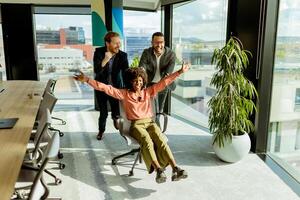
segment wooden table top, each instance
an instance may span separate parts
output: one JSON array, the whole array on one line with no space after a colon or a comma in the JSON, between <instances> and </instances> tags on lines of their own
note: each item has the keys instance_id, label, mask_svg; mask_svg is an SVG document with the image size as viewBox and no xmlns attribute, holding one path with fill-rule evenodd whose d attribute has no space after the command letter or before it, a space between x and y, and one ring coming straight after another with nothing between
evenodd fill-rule
<instances>
[{"instance_id":1,"label":"wooden table top","mask_svg":"<svg viewBox=\"0 0 300 200\"><path fill-rule=\"evenodd\" d=\"M0 81L0 105L0 119L5 118L19 118L13 129L0 129L0 188L1 200L10 199L11 196L14 190L14 186L18 176L26 151L27 144L29 140L36 116L46 84L47 83L36 81Z\"/></svg>"}]
</instances>

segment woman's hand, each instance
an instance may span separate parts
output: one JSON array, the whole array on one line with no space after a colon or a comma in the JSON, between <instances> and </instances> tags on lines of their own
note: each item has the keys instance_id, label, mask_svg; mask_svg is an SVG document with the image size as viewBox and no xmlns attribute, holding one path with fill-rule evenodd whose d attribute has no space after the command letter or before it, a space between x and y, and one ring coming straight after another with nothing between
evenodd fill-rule
<instances>
[{"instance_id":1,"label":"woman's hand","mask_svg":"<svg viewBox=\"0 0 300 200\"><path fill-rule=\"evenodd\" d=\"M74 77L74 79L81 82L87 82L89 78L86 76L85 76L83 72L79 71L79 74L75 74Z\"/></svg>"},{"instance_id":2,"label":"woman's hand","mask_svg":"<svg viewBox=\"0 0 300 200\"><path fill-rule=\"evenodd\" d=\"M188 63L183 62L181 69L180 68L179 73L184 73L188 71L190 66L190 64Z\"/></svg>"}]
</instances>

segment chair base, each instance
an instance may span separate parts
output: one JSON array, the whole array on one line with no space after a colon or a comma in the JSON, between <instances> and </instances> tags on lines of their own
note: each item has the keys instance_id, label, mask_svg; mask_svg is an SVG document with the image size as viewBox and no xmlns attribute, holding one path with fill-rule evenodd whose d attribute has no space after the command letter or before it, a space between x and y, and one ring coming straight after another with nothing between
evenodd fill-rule
<instances>
[{"instance_id":1,"label":"chair base","mask_svg":"<svg viewBox=\"0 0 300 200\"><path fill-rule=\"evenodd\" d=\"M54 127L49 127L48 129L52 131L55 131L59 133L60 137L63 137L64 135L65 134L58 129L52 128Z\"/></svg>"},{"instance_id":2,"label":"chair base","mask_svg":"<svg viewBox=\"0 0 300 200\"><path fill-rule=\"evenodd\" d=\"M52 117L52 119L57 120L61 122L61 125L66 125L66 121L60 118L54 117Z\"/></svg>"},{"instance_id":3,"label":"chair base","mask_svg":"<svg viewBox=\"0 0 300 200\"><path fill-rule=\"evenodd\" d=\"M44 169L44 172L50 176L54 178L55 184L56 185L58 185L62 183L62 180L56 177L56 175L55 175L47 169ZM28 169L37 171L39 170L41 166L40 165L36 166L27 165L23 164L22 167L24 169ZM65 165L61 163L57 163L64 166L63 167L62 170L65 166ZM48 161L50 164L50 162L54 163L52 161Z\"/></svg>"},{"instance_id":4,"label":"chair base","mask_svg":"<svg viewBox=\"0 0 300 200\"><path fill-rule=\"evenodd\" d=\"M131 155L133 155L137 153L137 155L130 171L129 172L129 176L133 176L134 175L133 171L138 160L139 160L140 164L141 162L141 152L140 148L135 148L137 149L132 149L132 150L128 152L115 157L112 160L112 165L116 165L116 164L118 160L119 159L126 156Z\"/></svg>"}]
</instances>

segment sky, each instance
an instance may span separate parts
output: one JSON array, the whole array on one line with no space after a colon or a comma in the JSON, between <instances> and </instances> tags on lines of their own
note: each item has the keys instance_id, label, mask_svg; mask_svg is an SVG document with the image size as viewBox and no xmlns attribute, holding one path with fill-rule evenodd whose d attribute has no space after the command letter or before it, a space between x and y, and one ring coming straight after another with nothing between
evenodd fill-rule
<instances>
[{"instance_id":1,"label":"sky","mask_svg":"<svg viewBox=\"0 0 300 200\"><path fill-rule=\"evenodd\" d=\"M278 30L277 32L278 36L296 36L300 37L300 1L298 0L281 0L280 3L280 12L278 22Z\"/></svg>"},{"instance_id":2,"label":"sky","mask_svg":"<svg viewBox=\"0 0 300 200\"><path fill-rule=\"evenodd\" d=\"M87 38L91 38L91 34L92 30L91 25L91 15L60 15L36 14L35 16L36 26L36 30L43 30L48 29L53 30L57 30L60 28L65 28L71 26L83 27L85 32L85 37Z\"/></svg>"},{"instance_id":3,"label":"sky","mask_svg":"<svg viewBox=\"0 0 300 200\"><path fill-rule=\"evenodd\" d=\"M199 0L188 3L184 3L180 4L174 8L173 13L174 14L173 21L174 19L173 28L173 37L179 37L177 36L186 37L192 37L204 40L212 41L215 40L224 40L226 35L227 9L227 0L209 0L211 1L203 0Z\"/></svg>"}]
</instances>

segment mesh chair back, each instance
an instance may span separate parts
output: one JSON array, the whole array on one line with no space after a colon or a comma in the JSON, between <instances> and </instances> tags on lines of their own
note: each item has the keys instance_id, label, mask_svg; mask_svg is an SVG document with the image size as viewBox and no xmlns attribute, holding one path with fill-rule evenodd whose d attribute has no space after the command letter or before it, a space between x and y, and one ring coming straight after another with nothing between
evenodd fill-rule
<instances>
[{"instance_id":1,"label":"mesh chair back","mask_svg":"<svg viewBox=\"0 0 300 200\"><path fill-rule=\"evenodd\" d=\"M48 92L44 92L46 93L44 94L42 102L41 102L37 116L37 121L40 121L40 119L43 113L46 109L49 109L50 113L52 113L54 107L57 101L57 98L53 95Z\"/></svg>"},{"instance_id":2,"label":"mesh chair back","mask_svg":"<svg viewBox=\"0 0 300 200\"><path fill-rule=\"evenodd\" d=\"M37 130L34 137L34 147L35 145L32 155L32 157L35 158L38 151L39 145L43 137L43 136L47 134L48 127L50 126L51 122L51 115L49 109L46 109L45 113L44 111L38 125Z\"/></svg>"},{"instance_id":3,"label":"mesh chair back","mask_svg":"<svg viewBox=\"0 0 300 200\"><path fill-rule=\"evenodd\" d=\"M43 157L41 166L34 180L29 196L29 200L35 200L46 199L46 198L48 195L49 191L45 189L46 187L43 182L42 179L42 175L45 168L49 160L49 159L53 158L57 156L59 151L59 148L57 148L57 140L59 140L59 134L56 132L54 132L49 142L48 143L47 147L43 154Z\"/></svg>"},{"instance_id":4,"label":"mesh chair back","mask_svg":"<svg viewBox=\"0 0 300 200\"><path fill-rule=\"evenodd\" d=\"M54 80L53 79L49 79L46 86L45 91L46 92L50 93L51 95L53 91L52 92L53 83L54 85Z\"/></svg>"}]
</instances>

